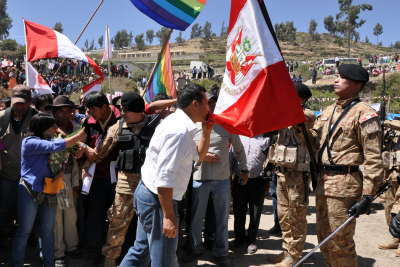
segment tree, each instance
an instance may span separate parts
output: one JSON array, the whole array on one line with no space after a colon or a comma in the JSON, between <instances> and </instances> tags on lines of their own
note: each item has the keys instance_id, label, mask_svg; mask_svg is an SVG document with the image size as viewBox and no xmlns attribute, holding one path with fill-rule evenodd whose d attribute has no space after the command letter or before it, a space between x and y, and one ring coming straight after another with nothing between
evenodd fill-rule
<instances>
[{"instance_id":1,"label":"tree","mask_svg":"<svg viewBox=\"0 0 400 267\"><path fill-rule=\"evenodd\" d=\"M151 45L153 41L154 37L154 30L147 30L146 33L146 39L149 43Z\"/></svg>"},{"instance_id":2,"label":"tree","mask_svg":"<svg viewBox=\"0 0 400 267\"><path fill-rule=\"evenodd\" d=\"M7 0L0 0L0 35L1 37L5 35L7 36L9 35L9 31L12 26L12 22L13 20L11 19L6 11L7 9Z\"/></svg>"},{"instance_id":3,"label":"tree","mask_svg":"<svg viewBox=\"0 0 400 267\"><path fill-rule=\"evenodd\" d=\"M19 47L17 51L17 57L19 58L23 58L26 54L26 45L22 45L24 46L19 46Z\"/></svg>"},{"instance_id":4,"label":"tree","mask_svg":"<svg viewBox=\"0 0 400 267\"><path fill-rule=\"evenodd\" d=\"M159 39L160 44L164 44L165 41L168 37L170 30L168 28L164 27L163 27L158 31L157 31L155 36Z\"/></svg>"},{"instance_id":5,"label":"tree","mask_svg":"<svg viewBox=\"0 0 400 267\"><path fill-rule=\"evenodd\" d=\"M63 33L63 29L62 24L61 22L56 22L55 26L53 27L53 31L54 30L60 33Z\"/></svg>"},{"instance_id":6,"label":"tree","mask_svg":"<svg viewBox=\"0 0 400 267\"><path fill-rule=\"evenodd\" d=\"M357 28L361 27L366 21L366 20L359 19L359 15L361 11L372 10L372 6L368 4L352 5L353 0L338 0L340 12L336 14L337 24L337 28L338 32L342 34L347 40L348 57L350 57L351 41L353 38Z\"/></svg>"},{"instance_id":7,"label":"tree","mask_svg":"<svg viewBox=\"0 0 400 267\"><path fill-rule=\"evenodd\" d=\"M136 35L135 38L135 42L138 49L138 50L142 50L142 51L146 49L145 41L144 38L144 34L142 33L143 34Z\"/></svg>"},{"instance_id":8,"label":"tree","mask_svg":"<svg viewBox=\"0 0 400 267\"><path fill-rule=\"evenodd\" d=\"M0 49L4 51L4 50L13 51L17 51L18 47L18 43L13 39L6 39L0 43Z\"/></svg>"},{"instance_id":9,"label":"tree","mask_svg":"<svg viewBox=\"0 0 400 267\"><path fill-rule=\"evenodd\" d=\"M399 49L400 49L400 41L396 41L394 45L394 48Z\"/></svg>"},{"instance_id":10,"label":"tree","mask_svg":"<svg viewBox=\"0 0 400 267\"><path fill-rule=\"evenodd\" d=\"M276 35L279 40L286 41L292 43L295 41L296 37L296 33L297 29L294 26L294 22L292 21L287 21L285 25L282 21L280 24L276 23L275 25L275 29Z\"/></svg>"},{"instance_id":11,"label":"tree","mask_svg":"<svg viewBox=\"0 0 400 267\"><path fill-rule=\"evenodd\" d=\"M112 39L111 42L115 47L116 48L120 49L124 47L128 47L132 42L133 38L132 33L131 31L128 35L127 30L123 29L119 31L118 31Z\"/></svg>"},{"instance_id":12,"label":"tree","mask_svg":"<svg viewBox=\"0 0 400 267\"><path fill-rule=\"evenodd\" d=\"M88 51L90 51L94 50L94 39L93 38L91 42L90 43L90 47L89 45Z\"/></svg>"},{"instance_id":13,"label":"tree","mask_svg":"<svg viewBox=\"0 0 400 267\"><path fill-rule=\"evenodd\" d=\"M182 31L180 31L178 37L175 38L177 39L175 39L178 44L179 45L183 45L183 44L185 41L186 40L182 38Z\"/></svg>"},{"instance_id":14,"label":"tree","mask_svg":"<svg viewBox=\"0 0 400 267\"><path fill-rule=\"evenodd\" d=\"M104 36L103 35L98 39L98 43L100 47L103 47L104 40Z\"/></svg>"},{"instance_id":15,"label":"tree","mask_svg":"<svg viewBox=\"0 0 400 267\"><path fill-rule=\"evenodd\" d=\"M313 19L311 19L309 27L308 32L310 35L313 41L314 39L315 41L315 37L317 33L318 34L316 31L316 29L318 25L318 23Z\"/></svg>"},{"instance_id":16,"label":"tree","mask_svg":"<svg viewBox=\"0 0 400 267\"><path fill-rule=\"evenodd\" d=\"M373 30L373 33L376 37L377 35L377 46L378 44L378 36L382 34L383 32L383 26L379 23L377 23Z\"/></svg>"},{"instance_id":17,"label":"tree","mask_svg":"<svg viewBox=\"0 0 400 267\"><path fill-rule=\"evenodd\" d=\"M369 44L370 43L369 40L368 36L366 36L365 41L366 44Z\"/></svg>"},{"instance_id":18,"label":"tree","mask_svg":"<svg viewBox=\"0 0 400 267\"><path fill-rule=\"evenodd\" d=\"M336 24L332 15L330 15L324 18L324 28L329 32L331 36L334 36L337 30Z\"/></svg>"},{"instance_id":19,"label":"tree","mask_svg":"<svg viewBox=\"0 0 400 267\"><path fill-rule=\"evenodd\" d=\"M211 23L207 21L206 22L204 26L202 31L204 36L203 39L202 41L201 39L201 43L203 46L204 53L206 53L207 48L211 47L210 46L210 42L212 41L212 37L216 35L212 33L211 29L212 23Z\"/></svg>"},{"instance_id":20,"label":"tree","mask_svg":"<svg viewBox=\"0 0 400 267\"><path fill-rule=\"evenodd\" d=\"M193 39L198 38L203 36L203 30L201 25L200 27L198 23L195 23L192 27L191 33L190 35L190 39Z\"/></svg>"},{"instance_id":21,"label":"tree","mask_svg":"<svg viewBox=\"0 0 400 267\"><path fill-rule=\"evenodd\" d=\"M88 39L87 38L84 44L84 45L86 49L86 51L88 51L89 45Z\"/></svg>"},{"instance_id":22,"label":"tree","mask_svg":"<svg viewBox=\"0 0 400 267\"><path fill-rule=\"evenodd\" d=\"M380 47L384 46L383 45L382 42L379 42L378 45Z\"/></svg>"},{"instance_id":23,"label":"tree","mask_svg":"<svg viewBox=\"0 0 400 267\"><path fill-rule=\"evenodd\" d=\"M228 33L228 27L223 26L225 25L225 19L222 24L221 33L220 32L220 37L226 36Z\"/></svg>"}]
</instances>

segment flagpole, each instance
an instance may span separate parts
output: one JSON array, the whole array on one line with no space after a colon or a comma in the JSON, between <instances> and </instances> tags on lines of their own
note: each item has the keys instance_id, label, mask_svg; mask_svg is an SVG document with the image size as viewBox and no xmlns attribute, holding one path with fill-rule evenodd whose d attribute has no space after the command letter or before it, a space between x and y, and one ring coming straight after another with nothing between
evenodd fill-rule
<instances>
[{"instance_id":1,"label":"flagpole","mask_svg":"<svg viewBox=\"0 0 400 267\"><path fill-rule=\"evenodd\" d=\"M109 56L110 51L109 42L110 42L109 37L109 28L107 24L106 32L107 36L106 37L106 43L108 60L108 64L109 80L109 92L111 96L111 79L110 62L110 54ZM112 49L111 52L112 54Z\"/></svg>"},{"instance_id":2,"label":"flagpole","mask_svg":"<svg viewBox=\"0 0 400 267\"><path fill-rule=\"evenodd\" d=\"M28 64L28 54L27 49L28 45L27 44L26 31L26 27L24 17L22 17L23 22L24 26L24 31L26 47L26 57L24 61L25 61L25 69L26 75L25 73L26 79L25 78L27 87L29 87L29 75L28 70L29 68L27 64Z\"/></svg>"},{"instance_id":3,"label":"flagpole","mask_svg":"<svg viewBox=\"0 0 400 267\"><path fill-rule=\"evenodd\" d=\"M142 96L143 98L145 94L149 84L152 79L154 75L155 70L159 63L161 59L161 57L164 52L166 48L166 44L167 44L173 31L171 28L167 38L166 39L160 52L158 56L157 62L156 63L153 69L145 87L142 94Z\"/></svg>"},{"instance_id":4,"label":"flagpole","mask_svg":"<svg viewBox=\"0 0 400 267\"><path fill-rule=\"evenodd\" d=\"M83 33L86 29L88 25L91 21L94 16L97 12L99 8L102 4L104 0L101 0L101 1L94 12L91 16L90 18L84 27L80 34L76 40L74 44L76 44L82 35ZM56 72L51 79L51 81L53 80L56 75L57 75L63 64L67 58L64 58L64 59L60 65Z\"/></svg>"}]
</instances>

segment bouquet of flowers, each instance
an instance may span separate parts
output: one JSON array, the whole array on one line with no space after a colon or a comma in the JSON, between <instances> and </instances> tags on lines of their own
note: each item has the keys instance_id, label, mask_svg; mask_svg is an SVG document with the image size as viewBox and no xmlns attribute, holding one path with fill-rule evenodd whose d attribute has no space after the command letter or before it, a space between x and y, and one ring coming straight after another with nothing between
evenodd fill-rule
<instances>
[{"instance_id":1,"label":"bouquet of flowers","mask_svg":"<svg viewBox=\"0 0 400 267\"><path fill-rule=\"evenodd\" d=\"M48 158L48 160L51 171L53 177L59 173L63 167L67 162L68 161L69 153L67 150L63 150L61 151L55 152L50 154ZM61 134L59 134L54 137L54 140L58 140L63 139L61 136Z\"/></svg>"},{"instance_id":2,"label":"bouquet of flowers","mask_svg":"<svg viewBox=\"0 0 400 267\"><path fill-rule=\"evenodd\" d=\"M66 150L55 152L50 154L48 158L49 165L51 170L52 174L53 177L60 172L63 167L67 162L70 154L74 154L77 152L78 148L77 144L74 144L66 148ZM71 137L79 133L79 132L82 128L82 125L80 125L77 130L66 137L66 138ZM58 140L63 139L60 133L54 137L54 140Z\"/></svg>"}]
</instances>

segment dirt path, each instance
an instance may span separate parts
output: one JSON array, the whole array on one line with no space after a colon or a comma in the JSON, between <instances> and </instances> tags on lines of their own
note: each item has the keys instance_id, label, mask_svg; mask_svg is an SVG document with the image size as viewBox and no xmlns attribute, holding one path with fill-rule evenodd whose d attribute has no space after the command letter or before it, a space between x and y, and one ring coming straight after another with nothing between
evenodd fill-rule
<instances>
[{"instance_id":1,"label":"dirt path","mask_svg":"<svg viewBox=\"0 0 400 267\"><path fill-rule=\"evenodd\" d=\"M378 249L378 243L392 239L385 223L383 204L378 203L374 203L370 216L363 215L358 219L355 239L359 265L361 267L367 267L374 266L379 267L396 266L400 266L400 258L396 258L393 250L387 251ZM267 196L263 211L257 244L259 249L256 254L251 255L247 253L244 247L234 252L230 251L229 256L231 262L231 266L245 267L256 266L275 266L267 262L267 255L278 254L281 252L281 238L276 236L270 236L267 232L273 225L272 200ZM317 243L316 230L315 201L313 194L310 198L310 204L307 215L308 225L308 234L305 246L305 254L312 250ZM197 261L187 264L180 263L182 267L203 266L217 266L211 252L206 249L202 256ZM39 267L40 264L34 248L27 246L25 266ZM320 252L318 250L301 266L325 266ZM10 250L0 250L0 266L10 266ZM75 267L84 266L84 260L74 260L68 258L68 266ZM229 220L229 237L230 241L234 237L233 226L234 217L231 213ZM179 246L183 245L186 239L181 230L181 237L179 241ZM178 252L179 261L185 252L180 249ZM104 265L98 264L99 267Z\"/></svg>"}]
</instances>

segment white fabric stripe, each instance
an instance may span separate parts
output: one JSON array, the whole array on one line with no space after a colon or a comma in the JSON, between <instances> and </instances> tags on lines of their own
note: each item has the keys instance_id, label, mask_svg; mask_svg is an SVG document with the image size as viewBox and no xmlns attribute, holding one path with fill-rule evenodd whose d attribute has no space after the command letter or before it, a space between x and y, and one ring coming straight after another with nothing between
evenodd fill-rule
<instances>
[{"instance_id":1,"label":"white fabric stripe","mask_svg":"<svg viewBox=\"0 0 400 267\"><path fill-rule=\"evenodd\" d=\"M80 60L87 62L87 59L84 53L74 44L64 35L56 31L54 31L56 35L57 39L58 51L58 57L72 58Z\"/></svg>"},{"instance_id":2,"label":"white fabric stripe","mask_svg":"<svg viewBox=\"0 0 400 267\"><path fill-rule=\"evenodd\" d=\"M258 55L253 61L255 63L245 77L234 77L238 82L233 85L229 76L230 73L226 67L223 83L215 110L215 114L221 113L237 101L246 90L262 69L283 60L283 59L268 27L259 5L258 0L248 0L241 11L235 24L228 36L228 48L226 56L226 62L230 61L231 51L231 45L237 36L239 31L243 26L242 43L240 44L243 48L243 40L248 39L251 44L251 49L247 52L245 52L247 56L252 55ZM228 90L230 94L227 93Z\"/></svg>"}]
</instances>

